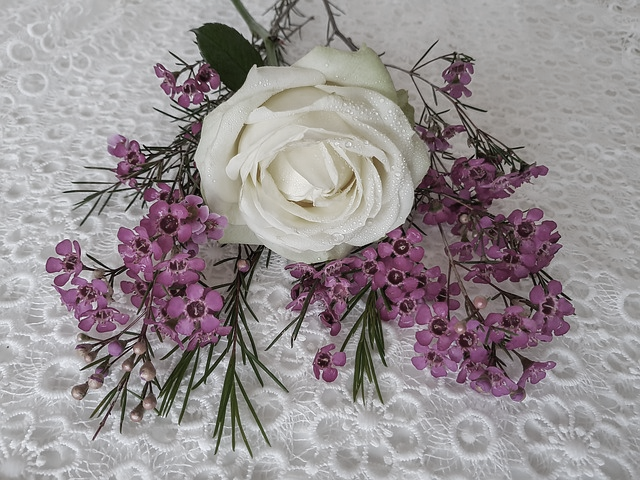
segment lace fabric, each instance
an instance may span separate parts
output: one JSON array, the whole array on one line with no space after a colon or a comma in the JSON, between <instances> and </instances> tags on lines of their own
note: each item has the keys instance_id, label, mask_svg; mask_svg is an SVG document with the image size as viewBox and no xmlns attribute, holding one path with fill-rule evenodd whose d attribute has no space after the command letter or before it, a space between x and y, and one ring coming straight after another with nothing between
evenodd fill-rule
<instances>
[{"instance_id":1,"label":"lace fabric","mask_svg":"<svg viewBox=\"0 0 640 480\"><path fill-rule=\"evenodd\" d=\"M7 479L431 479L637 479L640 446L640 273L639 171L640 151L640 2L633 0L549 0L530 2L404 0L355 0L345 3L339 26L357 43L365 42L389 63L410 67L432 42L439 39L438 52L464 51L477 59L470 103L489 110L473 118L498 138L525 147L523 158L549 166L550 173L498 208L540 206L559 226L564 247L549 271L563 283L576 308L569 333L536 351L559 364L544 381L531 387L523 403L481 396L449 379L437 380L410 365L414 334L385 325L389 367L379 369L384 405L368 389L366 403L351 401L352 363L332 385L316 381L310 369L315 350L326 343L326 331L311 318L293 347L283 340L261 358L290 389L287 394L269 382L263 389L247 375L247 387L272 443L267 447L250 420L245 425L254 457L241 445L234 452L226 439L216 455L212 428L222 376L215 372L209 385L195 391L180 427L175 412L162 419L149 414L139 426L126 421L121 434L115 417L94 441L90 440L99 421L87 419L99 398L92 394L80 404L69 397L70 387L85 380L75 349L76 324L60 302L43 267L59 240L72 236L97 257L117 262L115 235L120 225L135 226L142 211L135 208L125 214L115 207L79 226L84 210L71 210L76 197L64 194L74 180L107 180L110 175L81 167L107 165L106 137L116 132L149 144L165 144L173 138L172 126L153 109L167 107L152 68L157 61L171 66L170 50L189 60L198 55L189 30L208 20L231 24L247 32L229 2L59 0L2 2L0 41L0 199L0 386L0 478ZM292 318L285 310L291 281L278 258L255 279L251 300L261 320L253 331L262 347ZM303 0L299 10L317 18L287 51L293 60L324 39L324 17L318 0ZM246 1L249 11L268 24L270 0ZM400 86L410 87L410 82L393 72Z\"/></svg>"}]
</instances>

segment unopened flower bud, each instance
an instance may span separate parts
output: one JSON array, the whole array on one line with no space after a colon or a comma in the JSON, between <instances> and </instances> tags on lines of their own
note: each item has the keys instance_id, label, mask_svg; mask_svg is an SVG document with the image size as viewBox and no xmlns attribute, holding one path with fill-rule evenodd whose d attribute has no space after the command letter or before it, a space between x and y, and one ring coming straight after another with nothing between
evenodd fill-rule
<instances>
[{"instance_id":1,"label":"unopened flower bud","mask_svg":"<svg viewBox=\"0 0 640 480\"><path fill-rule=\"evenodd\" d=\"M121 341L116 340L109 343L107 348L108 352L111 356L116 357L120 356L124 350L125 346L125 343Z\"/></svg>"},{"instance_id":2,"label":"unopened flower bud","mask_svg":"<svg viewBox=\"0 0 640 480\"><path fill-rule=\"evenodd\" d=\"M144 414L144 409L142 403L139 403L130 413L130 420L137 423L142 421Z\"/></svg>"},{"instance_id":3,"label":"unopened flower bud","mask_svg":"<svg viewBox=\"0 0 640 480\"><path fill-rule=\"evenodd\" d=\"M487 306L488 302L487 298L483 296L476 296L473 301L474 306L479 310L483 309Z\"/></svg>"},{"instance_id":4,"label":"unopened flower bud","mask_svg":"<svg viewBox=\"0 0 640 480\"><path fill-rule=\"evenodd\" d=\"M142 403L142 405L145 410L152 410L156 408L157 404L157 400L154 394L148 394L144 399Z\"/></svg>"},{"instance_id":5,"label":"unopened flower bud","mask_svg":"<svg viewBox=\"0 0 640 480\"><path fill-rule=\"evenodd\" d=\"M97 356L97 352L93 351L95 352L86 352L83 357L83 358L86 363L90 363L94 361L95 360Z\"/></svg>"},{"instance_id":6,"label":"unopened flower bud","mask_svg":"<svg viewBox=\"0 0 640 480\"><path fill-rule=\"evenodd\" d=\"M146 361L140 369L140 376L144 381L149 382L155 379L156 375L156 369L151 361Z\"/></svg>"},{"instance_id":7,"label":"unopened flower bud","mask_svg":"<svg viewBox=\"0 0 640 480\"><path fill-rule=\"evenodd\" d=\"M82 400L86 395L89 388L89 386L87 382L83 384L75 385L71 390L71 394L74 399L78 400Z\"/></svg>"},{"instance_id":8,"label":"unopened flower bud","mask_svg":"<svg viewBox=\"0 0 640 480\"><path fill-rule=\"evenodd\" d=\"M81 332L76 335L76 341L81 342L85 342L93 340L95 340L95 339L84 333Z\"/></svg>"},{"instance_id":9,"label":"unopened flower bud","mask_svg":"<svg viewBox=\"0 0 640 480\"><path fill-rule=\"evenodd\" d=\"M466 322L462 321L459 321L454 324L453 329L458 335L462 334L462 333L466 332Z\"/></svg>"},{"instance_id":10,"label":"unopened flower bud","mask_svg":"<svg viewBox=\"0 0 640 480\"><path fill-rule=\"evenodd\" d=\"M245 273L249 271L251 266L250 262L245 259L239 259L236 264L237 268L241 273Z\"/></svg>"},{"instance_id":11,"label":"unopened flower bud","mask_svg":"<svg viewBox=\"0 0 640 480\"><path fill-rule=\"evenodd\" d=\"M87 381L88 387L92 389L98 389L102 387L104 383L104 376L101 374L96 373L91 375Z\"/></svg>"},{"instance_id":12,"label":"unopened flower bud","mask_svg":"<svg viewBox=\"0 0 640 480\"><path fill-rule=\"evenodd\" d=\"M123 370L127 372L131 372L133 369L135 364L134 360L135 356L133 355L127 359L123 362L121 366L122 370Z\"/></svg>"},{"instance_id":13,"label":"unopened flower bud","mask_svg":"<svg viewBox=\"0 0 640 480\"><path fill-rule=\"evenodd\" d=\"M133 345L132 350L136 355L140 355L144 354L147 350L147 348L145 342L141 340L137 342Z\"/></svg>"},{"instance_id":14,"label":"unopened flower bud","mask_svg":"<svg viewBox=\"0 0 640 480\"><path fill-rule=\"evenodd\" d=\"M90 352L94 345L90 344L82 343L75 346L76 353L82 357L83 357L89 352Z\"/></svg>"},{"instance_id":15,"label":"unopened flower bud","mask_svg":"<svg viewBox=\"0 0 640 480\"><path fill-rule=\"evenodd\" d=\"M516 390L511 392L510 396L513 401L520 402L524 400L526 396L526 393L523 387L518 387Z\"/></svg>"},{"instance_id":16,"label":"unopened flower bud","mask_svg":"<svg viewBox=\"0 0 640 480\"><path fill-rule=\"evenodd\" d=\"M93 271L93 278L98 279L100 279L104 277L105 275L105 270L103 269L98 268Z\"/></svg>"}]
</instances>

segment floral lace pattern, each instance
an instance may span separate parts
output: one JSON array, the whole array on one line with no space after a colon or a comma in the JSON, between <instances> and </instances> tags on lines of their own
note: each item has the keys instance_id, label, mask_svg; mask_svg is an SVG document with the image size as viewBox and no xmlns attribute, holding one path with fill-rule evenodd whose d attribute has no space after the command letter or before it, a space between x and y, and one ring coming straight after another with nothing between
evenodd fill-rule
<instances>
[{"instance_id":1,"label":"floral lace pattern","mask_svg":"<svg viewBox=\"0 0 640 480\"><path fill-rule=\"evenodd\" d=\"M85 212L71 210L75 197L61 194L75 180L102 179L103 172L80 169L84 165L102 166L108 161L107 138L117 132L153 145L172 139L172 127L152 109L165 106L153 68L156 63L171 64L170 50L190 59L198 54L189 30L208 20L242 26L242 21L227 2L202 2L185 8L184 2L69 0L54 2L23 0L1 9L0 56L0 198L4 199L0 221L0 433L0 478L13 479L264 479L596 479L634 480L639 475L636 454L640 449L640 293L638 289L640 146L637 116L640 108L640 2L633 0L550 0L510 5L490 0L472 3L413 0L402 2L352 0L339 20L342 32L384 54L383 61L409 66L438 38L443 51L460 50L476 57L473 104L490 111L474 118L498 137L526 147L522 157L548 165L550 174L505 203L518 209L537 204L559 225L564 247L550 272L562 282L577 309L568 334L539 349L557 364L545 382L532 386L524 403L475 395L452 379L436 380L411 366L414 338L387 328L389 368L378 371L384 405L369 390L366 404L352 402L349 366L332 384L316 381L310 363L326 338L320 322L306 322L293 349L283 340L264 359L290 389L288 394L271 385L246 384L273 445L264 446L255 427L246 425L255 456L225 444L215 456L211 421L221 378L195 392L180 427L175 413L166 418L147 417L140 425L109 423L94 442L90 440L99 421L87 419L96 401L74 402L68 390L81 379L81 361L74 352L76 326L54 292L43 265L61 239L72 235L101 259L118 258L114 240L121 225L133 228L142 213L135 208L123 217L116 208L76 228ZM254 281L253 302L261 321L262 346L293 317L285 309L292 280L277 257ZM314 0L303 0L299 9L317 19L287 51L294 60L325 37L321 4ZM270 0L245 2L257 18L272 4ZM400 76L396 83L410 87Z\"/></svg>"}]
</instances>

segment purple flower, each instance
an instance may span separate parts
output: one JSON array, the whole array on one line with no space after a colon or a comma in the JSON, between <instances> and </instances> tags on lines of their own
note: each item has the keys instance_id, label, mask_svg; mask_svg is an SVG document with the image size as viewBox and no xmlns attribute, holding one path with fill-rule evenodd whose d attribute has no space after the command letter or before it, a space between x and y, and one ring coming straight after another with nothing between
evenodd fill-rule
<instances>
[{"instance_id":1,"label":"purple flower","mask_svg":"<svg viewBox=\"0 0 640 480\"><path fill-rule=\"evenodd\" d=\"M514 193L515 189L534 178L548 174L548 168L544 166L539 166L533 165L523 171L511 173L497 177L495 180L488 184L476 185L476 194L478 199L484 204L488 206L495 199L507 198Z\"/></svg>"},{"instance_id":2,"label":"purple flower","mask_svg":"<svg viewBox=\"0 0 640 480\"><path fill-rule=\"evenodd\" d=\"M490 328L489 340L498 343L508 338L505 347L510 350L535 346L537 342L536 334L539 330L537 322L527 316L522 306L511 306L506 308L502 314L496 313L490 313L485 320L485 325Z\"/></svg>"},{"instance_id":3,"label":"purple flower","mask_svg":"<svg viewBox=\"0 0 640 480\"><path fill-rule=\"evenodd\" d=\"M120 286L121 290L127 295L131 295L130 301L136 308L141 308L143 300L148 296L148 292L150 285L150 281L142 279L131 271L130 270L125 273L134 281L129 281L125 280L121 281ZM163 285L157 283L153 283L152 298L159 298L165 296L165 291Z\"/></svg>"},{"instance_id":4,"label":"purple flower","mask_svg":"<svg viewBox=\"0 0 640 480\"><path fill-rule=\"evenodd\" d=\"M389 241L379 243L377 249L378 253L381 258L385 258L390 256L397 257L406 257L410 259L414 262L420 262L424 255L424 248L415 245L422 241L422 235L414 228L409 228L405 235L402 229L398 228L387 234Z\"/></svg>"},{"instance_id":5,"label":"purple flower","mask_svg":"<svg viewBox=\"0 0 640 480\"><path fill-rule=\"evenodd\" d=\"M469 261L473 259L474 245L469 242L459 241L449 245L449 249L453 257L458 256L459 261L464 262Z\"/></svg>"},{"instance_id":6,"label":"purple flower","mask_svg":"<svg viewBox=\"0 0 640 480\"><path fill-rule=\"evenodd\" d=\"M364 258L359 260L358 265L353 265L357 270L354 274L354 283L358 288L358 290L362 288L375 277L376 273L382 268L384 268L383 264L380 260L376 249L372 247L366 247L361 253ZM377 289L381 287L372 282L372 289Z\"/></svg>"},{"instance_id":7,"label":"purple flower","mask_svg":"<svg viewBox=\"0 0 640 480\"><path fill-rule=\"evenodd\" d=\"M216 315L222 309L223 303L222 298L217 291L210 289L206 289L200 284L195 283L188 286L184 298L180 297L174 297L170 299L167 305L167 313L173 318L180 318L175 327L176 332L185 335L190 335L195 331L202 331L205 333L215 332L220 325L220 322Z\"/></svg>"},{"instance_id":8,"label":"purple flower","mask_svg":"<svg viewBox=\"0 0 640 480\"><path fill-rule=\"evenodd\" d=\"M546 377L546 371L553 369L556 365L556 363L552 361L542 362L534 362L530 360L523 361L523 371L521 376L517 383L517 385L523 389L527 381L534 385Z\"/></svg>"},{"instance_id":9,"label":"purple flower","mask_svg":"<svg viewBox=\"0 0 640 480\"><path fill-rule=\"evenodd\" d=\"M121 135L117 134L113 134L107 138L107 149L109 154L117 158L124 158L129 150L129 142L127 138Z\"/></svg>"},{"instance_id":10,"label":"purple flower","mask_svg":"<svg viewBox=\"0 0 640 480\"><path fill-rule=\"evenodd\" d=\"M440 131L439 125L433 125L428 128L425 128L421 126L416 126L416 131L427 145L430 151L435 152L443 152L451 148L451 146L447 140L459 133L465 131L465 127L462 125L448 125Z\"/></svg>"},{"instance_id":11,"label":"purple flower","mask_svg":"<svg viewBox=\"0 0 640 480\"><path fill-rule=\"evenodd\" d=\"M456 208L460 204L449 198L444 197L442 198L430 198L426 201L418 206L418 212L424 213L423 222L428 225L437 225L443 223L453 224L457 219L458 214L457 213Z\"/></svg>"},{"instance_id":12,"label":"purple flower","mask_svg":"<svg viewBox=\"0 0 640 480\"><path fill-rule=\"evenodd\" d=\"M411 358L412 363L417 369L422 370L429 367L432 375L437 378L442 377L447 375L447 370L454 371L458 369L458 364L449 357L448 352L439 350L435 345L424 345L418 337L419 331L416 335L418 341L415 345L414 350L421 355Z\"/></svg>"},{"instance_id":13,"label":"purple flower","mask_svg":"<svg viewBox=\"0 0 640 480\"><path fill-rule=\"evenodd\" d=\"M433 314L429 308L421 309L420 315L415 318L418 324L427 325L427 329L417 332L416 337L418 343L424 346L428 346L433 339L437 339L437 346L438 350L447 350L458 335L454 328L458 321L456 317L449 318L449 308L447 304L443 302L437 302L432 306Z\"/></svg>"},{"instance_id":14,"label":"purple flower","mask_svg":"<svg viewBox=\"0 0 640 480\"><path fill-rule=\"evenodd\" d=\"M106 305L107 301L105 296L109 290L108 284L101 279L94 279L90 282L81 277L75 277L71 283L77 287L67 290L56 287L61 296L62 301L69 311L73 311L76 318L80 318L83 313L94 308L101 304Z\"/></svg>"},{"instance_id":15,"label":"purple flower","mask_svg":"<svg viewBox=\"0 0 640 480\"><path fill-rule=\"evenodd\" d=\"M188 108L191 104L196 105L201 103L205 98L196 79L191 78L185 81L182 86L176 87L179 95L177 101L180 106L184 108Z\"/></svg>"},{"instance_id":16,"label":"purple flower","mask_svg":"<svg viewBox=\"0 0 640 480\"><path fill-rule=\"evenodd\" d=\"M327 382L332 382L338 377L338 370L334 367L339 366L344 366L346 362L346 354L343 352L330 353L336 346L333 344L329 344L318 350L313 362L313 369L315 377L319 380L322 375L322 379Z\"/></svg>"},{"instance_id":17,"label":"purple flower","mask_svg":"<svg viewBox=\"0 0 640 480\"><path fill-rule=\"evenodd\" d=\"M399 319L398 320L398 326L402 328L407 328L412 326L415 324L415 320L418 309L424 305L424 290L418 290L418 289L406 294L403 298L396 302Z\"/></svg>"},{"instance_id":18,"label":"purple flower","mask_svg":"<svg viewBox=\"0 0 640 480\"><path fill-rule=\"evenodd\" d=\"M496 245L488 249L486 253L489 258L501 261L493 265L492 273L494 277L498 282L502 282L508 279L513 282L517 282L522 279L526 278L532 271L532 269L535 265L535 259L528 255L524 255L512 249L505 249L501 250Z\"/></svg>"},{"instance_id":19,"label":"purple flower","mask_svg":"<svg viewBox=\"0 0 640 480\"><path fill-rule=\"evenodd\" d=\"M187 211L187 216L181 220L181 224L184 225L189 226L191 230L191 238L195 234L200 234L204 232L205 228L204 222L209 218L209 210L207 206L203 205L203 201L201 197L194 195L187 195L182 201L181 203Z\"/></svg>"},{"instance_id":20,"label":"purple flower","mask_svg":"<svg viewBox=\"0 0 640 480\"><path fill-rule=\"evenodd\" d=\"M124 265L132 272L136 274L142 272L147 280L151 280L153 276L153 264L152 257L156 259L160 259L166 247L164 249L157 243L150 240L148 233L143 227L137 226L132 230L122 227L119 230L117 236L122 243L118 246L118 250L124 262Z\"/></svg>"},{"instance_id":21,"label":"purple flower","mask_svg":"<svg viewBox=\"0 0 640 480\"><path fill-rule=\"evenodd\" d=\"M162 64L159 63L154 66L154 70L157 77L163 80L160 86L166 94L172 98L177 93L176 80L175 75L171 72L166 69Z\"/></svg>"},{"instance_id":22,"label":"purple flower","mask_svg":"<svg viewBox=\"0 0 640 480\"><path fill-rule=\"evenodd\" d=\"M569 324L563 320L565 316L573 315L575 312L574 308L569 301L561 297L562 287L561 283L556 280L552 280L547 285L546 290L540 285L536 285L531 291L529 297L532 303L537 307L533 319L542 322L541 333L551 339L551 334L562 335L569 330Z\"/></svg>"},{"instance_id":23,"label":"purple flower","mask_svg":"<svg viewBox=\"0 0 640 480\"><path fill-rule=\"evenodd\" d=\"M471 75L474 71L473 65L468 62L464 62L460 60L455 60L449 67L443 71L442 76L447 84L446 86L441 88L442 91L448 93L453 98L457 99L464 95L464 96L468 97L471 95L471 91L466 87L471 81Z\"/></svg>"},{"instance_id":24,"label":"purple flower","mask_svg":"<svg viewBox=\"0 0 640 480\"><path fill-rule=\"evenodd\" d=\"M69 280L71 276L76 277L81 273L83 266L81 259L81 250L78 242L65 239L58 243L55 248L56 253L63 258L49 257L45 266L47 273L64 272L54 278L54 284L59 287L64 286Z\"/></svg>"},{"instance_id":25,"label":"purple flower","mask_svg":"<svg viewBox=\"0 0 640 480\"><path fill-rule=\"evenodd\" d=\"M96 331L100 333L112 331L116 329L114 322L124 325L129 321L129 316L125 314L120 313L117 309L101 305L96 309L87 311L82 314L78 326L82 331L89 331L96 324Z\"/></svg>"},{"instance_id":26,"label":"purple flower","mask_svg":"<svg viewBox=\"0 0 640 480\"><path fill-rule=\"evenodd\" d=\"M471 388L479 392L490 393L497 397L498 397L510 394L518 389L518 386L508 377L504 371L497 367L493 366L488 366L483 372L474 372L476 373L470 384Z\"/></svg>"},{"instance_id":27,"label":"purple flower","mask_svg":"<svg viewBox=\"0 0 640 480\"><path fill-rule=\"evenodd\" d=\"M205 243L205 239L214 240L219 240L224 235L224 229L227 225L228 221L226 217L213 213L209 213L209 214L205 221L203 222L204 228L201 232L192 236L192 240L197 244Z\"/></svg>"},{"instance_id":28,"label":"purple flower","mask_svg":"<svg viewBox=\"0 0 640 480\"><path fill-rule=\"evenodd\" d=\"M160 200L170 204L179 201L181 197L179 190L175 190L165 183L159 182L158 184L157 182L158 190L151 188L146 189L143 195L144 200L148 202L154 202Z\"/></svg>"},{"instance_id":29,"label":"purple flower","mask_svg":"<svg viewBox=\"0 0 640 480\"><path fill-rule=\"evenodd\" d=\"M469 320L464 327L464 331L459 334L454 343L449 349L449 355L451 359L457 362L462 361L466 356L471 362L478 363L483 363L487 361L488 357L488 352L485 348L481 340L481 334L484 339L484 331L481 324L476 320ZM454 327L457 332L458 329Z\"/></svg>"},{"instance_id":30,"label":"purple flower","mask_svg":"<svg viewBox=\"0 0 640 480\"><path fill-rule=\"evenodd\" d=\"M431 166L422 180L418 187L419 189L428 190L436 193L440 193L453 194L453 190L448 186L446 179L443 174L442 174L433 168Z\"/></svg>"},{"instance_id":31,"label":"purple flower","mask_svg":"<svg viewBox=\"0 0 640 480\"><path fill-rule=\"evenodd\" d=\"M139 143L134 140L129 140L124 136L116 134L108 137L107 141L108 145L107 149L110 154L118 158L124 159L119 162L115 170L116 175L120 182L133 188L137 188L137 182L135 178L130 177L141 169L141 165L147 161L146 156L141 152Z\"/></svg>"},{"instance_id":32,"label":"purple flower","mask_svg":"<svg viewBox=\"0 0 640 480\"><path fill-rule=\"evenodd\" d=\"M217 344L221 337L226 336L232 331L232 327L228 326L218 326L214 331L208 332L204 332L202 329L193 333L189 342L186 348L186 350L190 351L200 347Z\"/></svg>"},{"instance_id":33,"label":"purple flower","mask_svg":"<svg viewBox=\"0 0 640 480\"><path fill-rule=\"evenodd\" d=\"M196 244L200 244L204 243L209 239L217 240L222 237L224 228L228 223L226 218L215 213L210 213L208 207L204 205L201 197L193 195L188 195L183 199L181 203L186 209L188 214L185 218L181 219L181 225L188 226L191 230L191 240Z\"/></svg>"},{"instance_id":34,"label":"purple flower","mask_svg":"<svg viewBox=\"0 0 640 480\"><path fill-rule=\"evenodd\" d=\"M198 257L191 257L187 254L176 254L174 257L157 265L157 271L161 272L157 276L157 283L164 286L169 287L175 284L184 285L189 285L198 281L200 277L200 272L204 270L205 266L204 260Z\"/></svg>"},{"instance_id":35,"label":"purple flower","mask_svg":"<svg viewBox=\"0 0 640 480\"><path fill-rule=\"evenodd\" d=\"M190 216L187 208L183 205L174 203L170 204L163 200L159 200L150 207L148 217L141 221L141 226L147 230L149 236L153 236L157 235L175 238L180 242L186 242L191 238L192 230L190 226L182 223L183 220Z\"/></svg>"},{"instance_id":36,"label":"purple flower","mask_svg":"<svg viewBox=\"0 0 640 480\"><path fill-rule=\"evenodd\" d=\"M150 325L153 330L159 334L171 338L181 349L185 349L178 333L174 330L179 318L173 318L167 311L167 301L163 299L156 299L156 305L151 310L151 314L144 317L145 324Z\"/></svg>"},{"instance_id":37,"label":"purple flower","mask_svg":"<svg viewBox=\"0 0 640 480\"><path fill-rule=\"evenodd\" d=\"M496 171L495 166L488 161L482 158L476 158L468 159L464 156L456 160L451 170L451 177L455 184L469 188L490 183L495 179Z\"/></svg>"},{"instance_id":38,"label":"purple flower","mask_svg":"<svg viewBox=\"0 0 640 480\"><path fill-rule=\"evenodd\" d=\"M465 275L464 280L470 280L476 283L487 284L491 283L491 278L494 269L492 264L483 263L479 263L472 266L467 274Z\"/></svg>"},{"instance_id":39,"label":"purple flower","mask_svg":"<svg viewBox=\"0 0 640 480\"><path fill-rule=\"evenodd\" d=\"M198 71L195 77L197 83L197 87L200 91L205 93L213 89L213 90L217 89L220 85L220 78L217 72L212 69L209 64L205 63L200 66Z\"/></svg>"}]
</instances>

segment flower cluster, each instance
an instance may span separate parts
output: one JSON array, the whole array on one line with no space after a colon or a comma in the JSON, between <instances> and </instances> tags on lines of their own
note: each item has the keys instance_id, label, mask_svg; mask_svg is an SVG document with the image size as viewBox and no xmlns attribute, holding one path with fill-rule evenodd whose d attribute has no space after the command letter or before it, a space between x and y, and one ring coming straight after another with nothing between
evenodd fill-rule
<instances>
[{"instance_id":1,"label":"flower cluster","mask_svg":"<svg viewBox=\"0 0 640 480\"><path fill-rule=\"evenodd\" d=\"M56 253L62 257L50 257L47 261L45 270L49 273L61 272L54 280L55 287L61 297L63 303L79 322L78 327L84 331L88 331L95 326L97 332L107 332L117 329L116 323L124 326L129 320L129 316L110 306L111 290L109 285L101 278L95 278L88 280L80 276L84 266L82 262L80 245L75 241L65 239L56 246ZM64 288L69 283L71 288L65 289Z\"/></svg>"},{"instance_id":2,"label":"flower cluster","mask_svg":"<svg viewBox=\"0 0 640 480\"><path fill-rule=\"evenodd\" d=\"M87 362L97 367L84 384L77 385L71 390L74 398L83 399L88 390L101 388L114 363L123 359L128 352L131 356L122 361L122 369L127 373L140 363L140 376L145 382L142 393L143 400L130 414L132 421L141 421L144 410L154 409L157 403L151 384L155 380L156 370L147 349L146 329L157 332L160 336L170 338L182 349L188 351L217 343L221 337L229 334L231 328L220 323L219 314L223 307L223 297L215 290L199 283L206 263L198 255L200 244L221 238L227 219L211 212L198 195L185 195L160 182L157 189L151 188L144 191L144 198L151 203L147 214L133 230L121 226L118 232L118 248L123 264L117 268L109 269L100 263L100 268L92 268L83 264L79 242L65 239L56 246L57 257L50 257L45 265L48 273L59 273L53 281L65 307L74 312L80 330L87 332L93 329L99 334L113 332L109 338L97 339L82 333L77 350ZM124 274L127 279L120 282L120 288L141 315L129 325L130 316L121 312L112 305L115 278ZM138 143L121 136L109 138L109 153L117 157L129 156L133 151L141 155ZM138 334L131 335L130 327L141 318L143 326ZM93 271L95 278L88 280L79 275L84 271ZM99 353L106 347L106 356L98 358ZM71 283L71 289L61 288Z\"/></svg>"},{"instance_id":3,"label":"flower cluster","mask_svg":"<svg viewBox=\"0 0 640 480\"><path fill-rule=\"evenodd\" d=\"M223 302L219 293L198 283L205 266L204 260L197 256L200 244L221 238L227 219L211 212L199 196L191 195L183 196L165 184L159 184L159 190L146 190L145 197L156 201L151 204L148 213L134 229L121 227L117 234L120 242L118 249L123 261L123 267L112 271L112 278L123 273L129 278L120 282L121 290L129 296L132 304L139 309L145 308L144 322L159 333L172 339L184 348L180 335L189 337L188 350L214 343L229 330L221 325L216 315L222 308ZM79 243L64 239L55 249L62 258L49 258L46 269L49 273L62 272L56 279L56 286L67 308L74 311L81 330L88 331L95 325L98 332L115 331L114 321L122 325L128 322L130 317L107 305L112 288L104 279L98 278L88 281L77 275L83 270ZM65 290L61 288L72 275L71 283L75 288Z\"/></svg>"},{"instance_id":4,"label":"flower cluster","mask_svg":"<svg viewBox=\"0 0 640 480\"><path fill-rule=\"evenodd\" d=\"M292 290L292 300L286 307L293 311L302 312L310 304L321 304L325 309L318 315L323 324L329 328L332 336L338 335L341 330L343 320L353 298L361 296L362 292L371 289L377 296L376 304L381 320L396 321L400 328L411 327L422 318L425 311L424 307L430 302L440 301L457 309L461 305L454 297L461 292L456 282L450 284L438 265L427 269L423 263L424 249L419 244L423 238L418 230L411 228L405 231L399 228L389 233L385 239L376 245L365 248L361 253L327 263L320 270L303 263L288 265L291 275L298 280Z\"/></svg>"},{"instance_id":5,"label":"flower cluster","mask_svg":"<svg viewBox=\"0 0 640 480\"><path fill-rule=\"evenodd\" d=\"M452 62L450 66L446 68L442 74L443 79L445 80L446 84L441 90L447 93L456 100L463 96L467 97L471 96L471 92L467 87L472 78L471 76L474 72L474 68L472 63L457 59Z\"/></svg>"},{"instance_id":6,"label":"flower cluster","mask_svg":"<svg viewBox=\"0 0 640 480\"><path fill-rule=\"evenodd\" d=\"M118 249L131 280L122 281L121 287L124 292L131 295L131 302L139 308L146 302L146 314L144 321L161 334L170 338L184 348L180 335L190 337L187 350L217 342L220 336L228 334L229 329L221 325L217 315L223 304L220 293L199 284L200 276L205 267L205 261L197 256L199 245L209 240L219 240L227 219L211 212L198 196L188 195L184 198L165 184L159 184L159 190L149 190L147 197L157 197L156 201L150 206L149 212L133 230L122 227L117 234L121 243Z\"/></svg>"},{"instance_id":7,"label":"flower cluster","mask_svg":"<svg viewBox=\"0 0 640 480\"><path fill-rule=\"evenodd\" d=\"M84 203L93 203L89 213L104 209L114 194L126 190L148 210L136 226L119 228L117 250L122 261L113 269L91 256L85 261L78 241L62 240L45 266L65 307L72 312L81 331L76 348L93 372L71 391L76 400L112 381L107 378L119 362L122 375L95 411L103 417L98 432L116 404L125 412L129 392L139 400L128 416L139 423L147 409L168 414L185 379L189 379L182 409L184 415L190 391L205 383L217 367L225 369L214 434L219 445L229 414L233 433L241 423L238 399L244 401L268 441L237 369L251 369L260 385L265 377L286 388L261 360L248 321L253 314L249 287L263 252L277 252L297 262L285 267L294 279L288 309L298 315L272 342L271 346L293 325L293 342L313 304L319 307L319 319L333 340L344 334L344 343L319 346L310 368L316 378L333 383L352 352L348 343L354 341L354 400L367 380L382 398L375 371L374 352L386 366L384 332L394 327L415 338L412 358L406 360L435 377L453 376L476 391L523 400L526 386L541 381L556 362L533 360L529 350L570 330L566 318L575 312L560 283L545 271L561 247L557 227L538 207L496 214L495 205L526 183L549 172L546 167L526 163L511 149L474 125L460 99L469 97L474 60L459 52L428 59L429 50L411 70L398 69L409 75L423 102L422 115L415 125L407 120L404 97L391 82L388 70L370 48L351 53L320 47L287 70L253 67L281 57L280 44L271 37L244 43L233 34L235 64L216 63L215 55L190 64L180 60L176 72L156 63L154 70L175 111L167 116L181 123L179 134L168 147L149 147L119 134L107 138L107 151L117 162L113 186L89 191ZM151 337L170 339L179 358L163 383L157 378ZM200 248L219 239L236 251L214 265L207 265ZM223 24L208 24L194 31L202 53L219 46L200 44L230 33ZM362 102L357 95L371 84L378 86L370 98L379 98L391 116L382 117L378 103ZM432 83L422 70L441 60L447 64L441 74L444 85ZM295 31L285 15L278 15L270 31L286 35ZM210 283L203 272L233 261L232 279L225 270ZM362 70L343 86L339 69L349 69L355 58ZM362 124L344 122L342 114L357 104ZM136 367L144 385L135 394L128 380ZM427 104L432 95L452 104L449 110ZM285 94L290 97L296 115L282 114ZM376 117L376 135L370 138L371 119ZM132 305L121 309L116 301L123 297ZM291 86L285 92L271 89L279 83ZM332 17L329 34L338 32ZM320 77L327 83L313 90ZM336 142L334 126L344 140ZM212 212L207 204L232 219Z\"/></svg>"},{"instance_id":8,"label":"flower cluster","mask_svg":"<svg viewBox=\"0 0 640 480\"><path fill-rule=\"evenodd\" d=\"M547 278L544 270L561 247L555 221L543 220L542 209L515 210L507 216L488 212L495 201L510 196L517 188L548 171L546 167L526 164L463 117L463 124L448 124L437 117L424 125L417 125L416 130L431 152L432 164L416 192L415 217L420 216L422 227L409 218L408 229L398 228L377 244L365 248L357 254L316 267L298 263L288 267L296 281L288 308L303 313L310 304L322 304L321 320L333 336L338 335L354 300L361 297L368 288L376 293L375 314L382 321L396 320L401 329L419 325L412 362L416 368L429 370L434 377L441 377L456 371L458 383L468 382L474 390L500 396L509 394L515 401L523 400L526 382L537 383L556 363L531 361L521 351L568 332L569 326L564 318L575 311L563 294L560 282ZM474 69L470 63L454 59L442 74L447 84L442 90L454 98L472 95L467 87ZM423 236L418 229L436 226L449 264L447 275L437 266L427 267L424 263ZM465 281L493 288L504 306L486 314L490 301L484 296L468 297ZM450 140L460 134L466 135L469 143L475 147L475 155L453 156ZM527 298L506 291L499 283L531 280L533 285ZM514 382L506 373L506 362L517 357L522 365L520 380ZM337 374L332 368L329 378L332 382Z\"/></svg>"},{"instance_id":9,"label":"flower cluster","mask_svg":"<svg viewBox=\"0 0 640 480\"><path fill-rule=\"evenodd\" d=\"M220 78L217 72L210 67L207 63L203 63L193 66L186 66L182 71L176 72L171 72L159 62L154 68L156 76L162 80L161 87L164 92L171 98L176 100L181 107L186 108L192 105L200 105L205 99L205 95L211 91L218 89L220 86ZM186 69L190 72L189 77L181 84L178 83L177 79Z\"/></svg>"},{"instance_id":10,"label":"flower cluster","mask_svg":"<svg viewBox=\"0 0 640 480\"><path fill-rule=\"evenodd\" d=\"M132 176L140 171L147 160L145 155L141 151L140 144L134 140L129 140L124 136L116 134L108 137L108 151L112 156L122 159L118 164L115 170L116 175L120 182L132 188L137 188L138 184L137 180Z\"/></svg>"}]
</instances>

